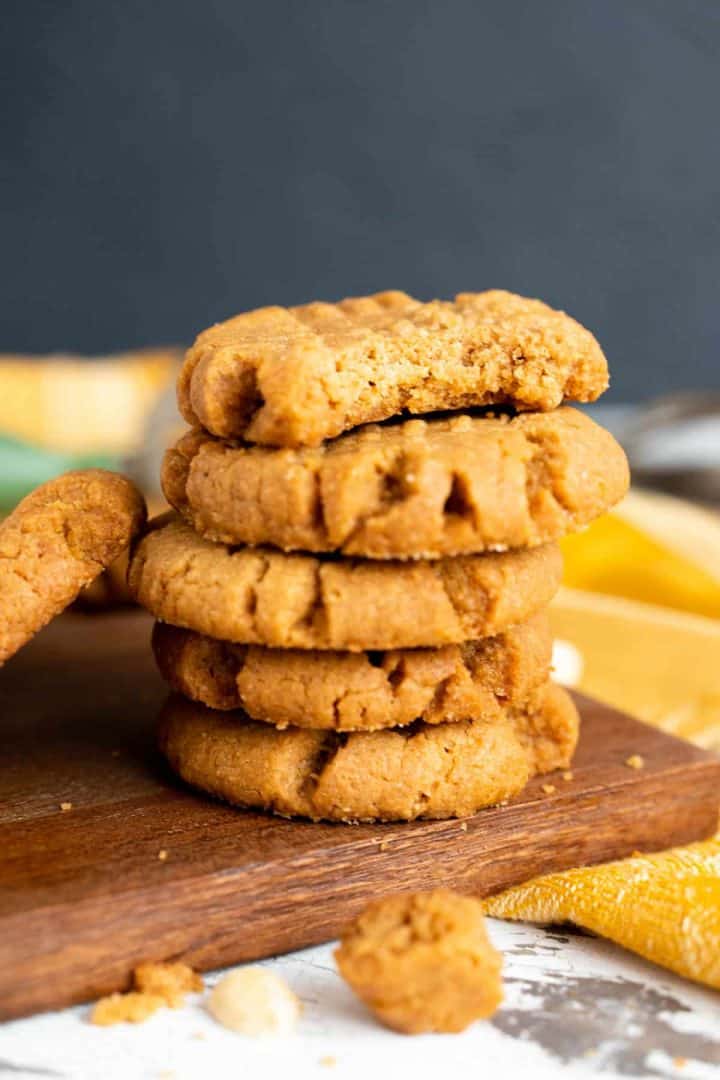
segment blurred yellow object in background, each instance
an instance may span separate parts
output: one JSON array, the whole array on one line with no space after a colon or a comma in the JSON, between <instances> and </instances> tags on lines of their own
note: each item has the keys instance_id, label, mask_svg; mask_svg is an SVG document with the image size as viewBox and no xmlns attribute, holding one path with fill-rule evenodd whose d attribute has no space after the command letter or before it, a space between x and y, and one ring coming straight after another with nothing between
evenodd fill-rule
<instances>
[{"instance_id":1,"label":"blurred yellow object in background","mask_svg":"<svg viewBox=\"0 0 720 1080\"><path fill-rule=\"evenodd\" d=\"M543 922L573 922L605 937L685 977L720 989L720 840L716 839L653 855L643 855L597 867L582 868L544 876L524 885L512 888L484 902L487 913L496 917Z\"/></svg>"},{"instance_id":2,"label":"blurred yellow object in background","mask_svg":"<svg viewBox=\"0 0 720 1080\"><path fill-rule=\"evenodd\" d=\"M0 355L0 433L39 448L66 453L89 454L97 452L124 455L136 450L141 441L148 414L164 389L175 377L183 351L167 347L151 349L92 359L68 356L32 357Z\"/></svg>"},{"instance_id":3,"label":"blurred yellow object in background","mask_svg":"<svg viewBox=\"0 0 720 1080\"><path fill-rule=\"evenodd\" d=\"M565 583L571 587L621 596L720 619L720 516L677 498L633 489L612 512L599 519L583 532L566 537L562 542L565 559Z\"/></svg>"},{"instance_id":4,"label":"blurred yellow object in background","mask_svg":"<svg viewBox=\"0 0 720 1080\"><path fill-rule=\"evenodd\" d=\"M686 738L704 747L720 749L720 621L634 601L563 588L550 607L554 635L571 643L581 654L582 666L578 688L669 732Z\"/></svg>"}]
</instances>

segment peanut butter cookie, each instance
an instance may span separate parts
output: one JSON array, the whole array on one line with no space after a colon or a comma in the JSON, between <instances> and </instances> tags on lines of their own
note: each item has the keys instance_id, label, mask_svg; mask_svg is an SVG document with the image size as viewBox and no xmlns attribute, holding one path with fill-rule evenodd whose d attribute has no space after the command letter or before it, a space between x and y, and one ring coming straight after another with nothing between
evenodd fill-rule
<instances>
[{"instance_id":1,"label":"peanut butter cookie","mask_svg":"<svg viewBox=\"0 0 720 1080\"><path fill-rule=\"evenodd\" d=\"M475 1021L493 1015L502 1000L502 956L492 945L487 934L482 906L479 900L440 889L431 892L390 896L372 902L343 933L335 957L340 974L384 1025L409 1035L425 1032L458 1033Z\"/></svg>"},{"instance_id":2,"label":"peanut butter cookie","mask_svg":"<svg viewBox=\"0 0 720 1080\"><path fill-rule=\"evenodd\" d=\"M361 651L443 645L494 635L545 607L559 586L562 562L557 545L545 545L524 551L464 557L427 562L385 562L284 553L268 548L231 548L204 540L172 513L156 519L131 556L128 581L133 597L159 619L225 641L281 648L322 649Z\"/></svg>"},{"instance_id":3,"label":"peanut butter cookie","mask_svg":"<svg viewBox=\"0 0 720 1080\"><path fill-rule=\"evenodd\" d=\"M0 665L4 662L54 617L70 604L86 586L117 558L143 526L146 512L143 498L131 482L121 475L96 469L68 473L44 484L26 497L0 526Z\"/></svg>"},{"instance_id":4,"label":"peanut butter cookie","mask_svg":"<svg viewBox=\"0 0 720 1080\"><path fill-rule=\"evenodd\" d=\"M242 712L221 713L173 695L165 706L160 723L160 746L175 771L189 784L236 805L274 811L282 815L334 821L386 821L465 816L519 794L531 776L569 765L576 744L579 724L577 710L566 692L549 683L525 710L507 710L499 720L487 722L481 720L429 725L420 723L404 729L346 734L295 728L282 731L248 720Z\"/></svg>"},{"instance_id":5,"label":"peanut butter cookie","mask_svg":"<svg viewBox=\"0 0 720 1080\"><path fill-rule=\"evenodd\" d=\"M525 413L512 418L457 415L448 419L412 420L383 426L371 425L314 449L275 450L220 441L197 429L187 434L165 456L162 478L166 498L201 535L228 544L270 544L286 551L334 552L370 558L431 558L532 546L557 539L585 525L614 505L627 491L629 476L625 454L612 435L576 409L563 408L550 413Z\"/></svg>"},{"instance_id":6,"label":"peanut butter cookie","mask_svg":"<svg viewBox=\"0 0 720 1080\"><path fill-rule=\"evenodd\" d=\"M547 615L543 612L495 637L437 648L354 653L313 650L287 650L235 645L161 623L154 625L153 646L160 671L173 689L210 707L224 711L242 708L249 717L283 728L290 726L342 731L366 731L405 726L419 720L431 724L471 719L493 720L501 717L505 708L522 706L549 677L553 641Z\"/></svg>"},{"instance_id":7,"label":"peanut butter cookie","mask_svg":"<svg viewBox=\"0 0 720 1080\"><path fill-rule=\"evenodd\" d=\"M406 412L414 414L506 402L521 410L551 410L564 400L593 401L608 387L607 361L593 335L574 320L538 301L497 290L460 294L452 301L420 302L402 292L391 291L332 304L319 302L293 308L267 307L245 313L203 331L187 354L178 383L179 409L190 424L202 426L215 435L273 446L314 446L353 427Z\"/></svg>"}]
</instances>

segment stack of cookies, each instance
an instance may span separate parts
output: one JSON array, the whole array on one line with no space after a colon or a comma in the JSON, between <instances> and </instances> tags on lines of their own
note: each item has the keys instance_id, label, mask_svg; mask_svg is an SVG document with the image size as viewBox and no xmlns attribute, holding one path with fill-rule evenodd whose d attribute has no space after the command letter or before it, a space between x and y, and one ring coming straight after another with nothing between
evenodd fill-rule
<instances>
[{"instance_id":1,"label":"stack of cookies","mask_svg":"<svg viewBox=\"0 0 720 1080\"><path fill-rule=\"evenodd\" d=\"M325 820L366 821L463 816L516 795L533 775L569 766L577 738L579 717L568 695L550 682L551 639L546 610L562 576L558 539L611 507L625 492L629 478L623 452L609 434L563 400L593 401L607 386L607 363L594 337L569 317L536 301L494 291L423 304L400 292L290 309L272 307L244 314L204 331L187 355L179 380L179 407L192 428L166 456L161 481L174 512L154 521L132 557L129 580L136 599L158 618L153 644L160 670L174 690L161 720L161 745L173 768L190 784L238 805Z\"/></svg>"}]
</instances>

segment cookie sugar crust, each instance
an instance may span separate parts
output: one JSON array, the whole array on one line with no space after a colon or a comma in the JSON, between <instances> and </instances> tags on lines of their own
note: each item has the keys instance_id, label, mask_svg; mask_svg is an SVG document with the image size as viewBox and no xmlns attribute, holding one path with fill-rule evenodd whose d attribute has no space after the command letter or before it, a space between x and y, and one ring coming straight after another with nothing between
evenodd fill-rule
<instances>
[{"instance_id":1,"label":"cookie sugar crust","mask_svg":"<svg viewBox=\"0 0 720 1080\"><path fill-rule=\"evenodd\" d=\"M118 557L144 525L146 513L144 498L125 476L97 469L67 473L43 485L26 497L0 526L0 664L4 662L55 616L71 603L82 590Z\"/></svg>"},{"instance_id":2,"label":"cookie sugar crust","mask_svg":"<svg viewBox=\"0 0 720 1080\"><path fill-rule=\"evenodd\" d=\"M570 317L538 301L499 290L459 294L454 300L423 303L397 290L330 304L318 302L291 308L267 307L244 313L203 331L187 354L178 382L178 404L186 420L219 436L274 446L314 446L353 427L408 412L414 414L507 402L521 410L551 410L564 400L593 401L608 387L607 361L593 335Z\"/></svg>"},{"instance_id":3,"label":"cookie sugar crust","mask_svg":"<svg viewBox=\"0 0 720 1080\"><path fill-rule=\"evenodd\" d=\"M533 775L569 765L577 740L579 720L576 708L565 691L549 683L535 706L524 711L509 711L497 722L472 721L350 734L293 728L282 731L250 721L241 713L219 713L175 695L167 703L160 718L159 744L173 769L189 784L235 805L271 810L281 815L333 821L386 821L465 816L518 794Z\"/></svg>"},{"instance_id":4,"label":"cookie sugar crust","mask_svg":"<svg viewBox=\"0 0 720 1080\"><path fill-rule=\"evenodd\" d=\"M524 413L513 418L457 416L427 420L415 419L387 426L369 425L315 449L275 450L217 440L198 429L187 434L165 454L162 479L166 498L202 536L225 543L270 544L285 550L332 551L370 558L432 558L530 546L554 540L585 525L614 505L626 493L630 477L624 452L612 435L576 409L565 408L549 413Z\"/></svg>"},{"instance_id":5,"label":"cookie sugar crust","mask_svg":"<svg viewBox=\"0 0 720 1080\"><path fill-rule=\"evenodd\" d=\"M128 581L133 597L159 619L220 640L280 648L321 649L359 651L444 645L493 635L545 608L559 586L562 566L559 548L552 544L521 551L424 562L385 562L283 553L267 548L233 548L203 540L174 514L157 519L136 547L130 563Z\"/></svg>"}]
</instances>

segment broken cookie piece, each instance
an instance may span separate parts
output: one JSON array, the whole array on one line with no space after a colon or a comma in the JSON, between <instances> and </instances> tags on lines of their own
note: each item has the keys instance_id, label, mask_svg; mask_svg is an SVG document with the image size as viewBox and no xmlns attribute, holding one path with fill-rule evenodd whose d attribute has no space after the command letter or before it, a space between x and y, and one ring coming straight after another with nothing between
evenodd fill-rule
<instances>
[{"instance_id":1,"label":"broken cookie piece","mask_svg":"<svg viewBox=\"0 0 720 1080\"><path fill-rule=\"evenodd\" d=\"M126 993L114 993L101 999L95 1004L90 1017L90 1022L101 1027L123 1022L139 1023L147 1019L162 1007L180 1008L187 993L200 992L204 986L202 978L187 965L181 962L171 963L146 962L136 966L133 975L133 989Z\"/></svg>"},{"instance_id":2,"label":"broken cookie piece","mask_svg":"<svg viewBox=\"0 0 720 1080\"><path fill-rule=\"evenodd\" d=\"M502 999L501 956L488 940L481 902L443 889L430 892L391 896L371 903L345 931L334 957L341 975L381 1022L394 1030L409 1034L428 1032L460 1032L476 1020L487 1018L495 1012Z\"/></svg>"},{"instance_id":3,"label":"broken cookie piece","mask_svg":"<svg viewBox=\"0 0 720 1080\"><path fill-rule=\"evenodd\" d=\"M167 1003L158 995L135 991L125 993L114 993L101 999L95 1004L90 1017L90 1022L97 1026L110 1026L121 1022L134 1023L142 1023Z\"/></svg>"},{"instance_id":4,"label":"broken cookie piece","mask_svg":"<svg viewBox=\"0 0 720 1080\"><path fill-rule=\"evenodd\" d=\"M187 993L201 992L204 986L202 977L186 964L180 962L172 963L152 963L148 962L135 967L134 980L136 989L142 992L160 996L168 1006L175 1008L182 1004Z\"/></svg>"},{"instance_id":5,"label":"broken cookie piece","mask_svg":"<svg viewBox=\"0 0 720 1080\"><path fill-rule=\"evenodd\" d=\"M178 403L185 420L218 436L276 447L315 446L356 426L404 413L419 414L504 403L523 411L555 409L563 400L594 401L608 386L607 362L594 336L569 316L541 302L498 290L460 294L452 301L420 302L398 290L329 303L318 302L290 308L272 306L249 311L204 330L187 354L178 381Z\"/></svg>"}]
</instances>

